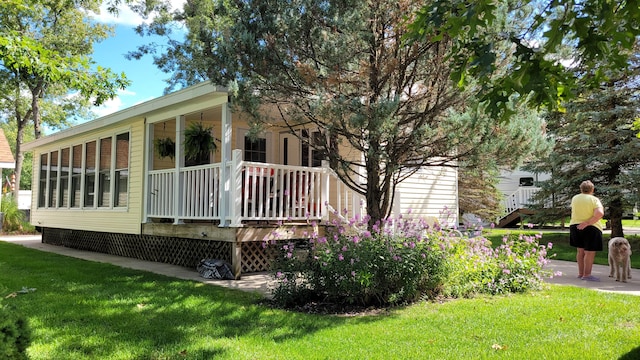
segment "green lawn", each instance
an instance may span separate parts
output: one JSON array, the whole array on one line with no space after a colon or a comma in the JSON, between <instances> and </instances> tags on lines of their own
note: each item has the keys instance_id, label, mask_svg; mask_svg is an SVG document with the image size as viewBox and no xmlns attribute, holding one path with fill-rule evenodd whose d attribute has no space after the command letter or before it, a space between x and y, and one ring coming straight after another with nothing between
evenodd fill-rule
<instances>
[{"instance_id":1,"label":"green lawn","mask_svg":"<svg viewBox=\"0 0 640 360\"><path fill-rule=\"evenodd\" d=\"M229 289L71 258L0 242L0 301L26 314L33 332L29 353L30 359L350 359L634 359L640 358L640 299L635 296L599 292L573 287L552 286L542 291L529 294L436 302L423 302L409 306L367 315L351 316L323 316L276 310L262 304L258 296ZM36 290L14 297L5 296L24 287Z\"/></svg>"}]
</instances>

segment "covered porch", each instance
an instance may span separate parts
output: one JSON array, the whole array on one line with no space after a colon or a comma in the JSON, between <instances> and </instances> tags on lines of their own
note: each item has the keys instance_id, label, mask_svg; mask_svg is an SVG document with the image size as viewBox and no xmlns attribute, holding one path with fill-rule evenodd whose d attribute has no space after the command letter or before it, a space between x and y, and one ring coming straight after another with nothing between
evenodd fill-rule
<instances>
[{"instance_id":1,"label":"covered porch","mask_svg":"<svg viewBox=\"0 0 640 360\"><path fill-rule=\"evenodd\" d=\"M130 243L150 244L151 239L171 239L171 241L158 240L157 250L145 250L144 254L155 252L161 258L171 258L170 262L190 266L195 260L210 254L229 261L237 278L243 273L262 271L268 267L269 257L263 246L263 240L275 232L280 240L297 240L307 238L314 232L321 233L334 217L348 217L365 214L364 199L341 182L326 162L316 158L310 142L304 142L289 129L274 124L259 134L256 141L248 135L250 127L242 114L232 113L228 96L224 93L215 93L202 98L191 97L188 105L145 118L144 162L141 235L145 240L128 240L118 246L128 248ZM212 134L218 146L197 163L191 162L186 153L187 131L194 123ZM154 146L160 138L174 145L170 152L162 154ZM300 129L298 135L313 131Z\"/></svg>"},{"instance_id":2,"label":"covered porch","mask_svg":"<svg viewBox=\"0 0 640 360\"><path fill-rule=\"evenodd\" d=\"M201 97L191 97L188 104L145 118L145 132L143 194L143 223L171 223L175 225L198 222L213 223L220 227L241 227L256 225L327 221L336 210L347 216L360 215L364 212L364 198L346 187L325 162L317 159L310 141L303 141L290 130L275 123L264 129L262 133L254 137L249 137L250 125L245 115L231 112L230 100L226 92L218 92ZM196 123L216 140L213 151L205 151L204 158L195 163L187 155L191 143L186 139L188 128ZM167 140L173 145L170 152L162 154L155 145L160 140ZM299 129L297 135L315 130Z\"/></svg>"}]
</instances>

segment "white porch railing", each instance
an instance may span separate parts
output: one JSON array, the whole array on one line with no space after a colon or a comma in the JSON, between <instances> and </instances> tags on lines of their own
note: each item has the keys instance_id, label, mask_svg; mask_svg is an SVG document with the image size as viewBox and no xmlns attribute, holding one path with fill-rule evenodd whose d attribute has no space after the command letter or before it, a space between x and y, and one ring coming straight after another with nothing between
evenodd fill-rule
<instances>
[{"instance_id":1,"label":"white porch railing","mask_svg":"<svg viewBox=\"0 0 640 360\"><path fill-rule=\"evenodd\" d=\"M221 163L174 169L149 171L148 188L147 218L161 218L172 219L176 225L184 220L219 220L221 225L240 226L243 221L293 221L328 220L330 211L347 209L350 214L363 214L363 204L359 197L338 180L334 173L326 166L316 168L241 161L241 151L234 151L232 161L227 164L228 183L222 177ZM227 209L220 208L223 203L227 203ZM332 183L336 188L330 189Z\"/></svg>"},{"instance_id":2,"label":"white porch railing","mask_svg":"<svg viewBox=\"0 0 640 360\"><path fill-rule=\"evenodd\" d=\"M519 209L525 208L529 205L533 203L532 199L536 192L541 189L538 187L520 187L516 191L505 197L504 202L505 214L509 214Z\"/></svg>"}]
</instances>

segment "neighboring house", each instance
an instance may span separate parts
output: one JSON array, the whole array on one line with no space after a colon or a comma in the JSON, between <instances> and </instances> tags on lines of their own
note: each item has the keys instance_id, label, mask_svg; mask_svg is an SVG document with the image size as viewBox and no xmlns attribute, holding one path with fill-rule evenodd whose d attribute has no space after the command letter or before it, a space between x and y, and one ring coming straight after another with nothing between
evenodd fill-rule
<instances>
[{"instance_id":1,"label":"neighboring house","mask_svg":"<svg viewBox=\"0 0 640 360\"><path fill-rule=\"evenodd\" d=\"M12 152L3 130L0 128L0 169L15 169L15 160Z\"/></svg>"},{"instance_id":2,"label":"neighboring house","mask_svg":"<svg viewBox=\"0 0 640 360\"><path fill-rule=\"evenodd\" d=\"M538 182L550 179L550 175L534 173L517 169L513 171L502 171L499 178L499 181L496 187L502 193L504 197L503 201L504 213L498 220L498 227L506 227L511 226L519 222L523 215L530 215L533 213L529 206L532 202L532 198L536 192L541 189L537 186Z\"/></svg>"},{"instance_id":3,"label":"neighboring house","mask_svg":"<svg viewBox=\"0 0 640 360\"><path fill-rule=\"evenodd\" d=\"M3 130L0 128L0 176L3 169L15 169L15 160L10 147ZM10 179L3 179L2 184L4 184L6 180L11 181ZM3 224L0 222L0 231ZM0 196L0 204L2 200L2 196Z\"/></svg>"},{"instance_id":4,"label":"neighboring house","mask_svg":"<svg viewBox=\"0 0 640 360\"><path fill-rule=\"evenodd\" d=\"M278 126L269 127L253 141L248 135L249 126L243 114L231 113L228 90L205 82L59 132L24 145L25 150L34 152L33 191L30 222L41 230L43 242L192 267L204 258L222 259L231 263L237 278L242 273L267 270L269 260L261 241L277 230L282 239L303 239L312 231L319 231L345 208L350 216L363 213L365 206L362 199L343 185L305 139L321 134L315 129L298 129L298 137ZM414 215L436 217L444 206L457 210L457 173L454 167L421 170L400 187L393 209L405 213L410 207ZM208 154L199 165L185 160L185 130L193 123L200 123L218 139L217 150ZM154 145L164 138L163 148Z\"/></svg>"}]
</instances>

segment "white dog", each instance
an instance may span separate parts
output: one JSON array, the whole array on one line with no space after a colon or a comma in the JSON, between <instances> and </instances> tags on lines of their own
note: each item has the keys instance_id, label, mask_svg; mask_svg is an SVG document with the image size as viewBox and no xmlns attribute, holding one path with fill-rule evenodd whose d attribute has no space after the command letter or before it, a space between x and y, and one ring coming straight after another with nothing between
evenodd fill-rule
<instances>
[{"instance_id":1,"label":"white dog","mask_svg":"<svg viewBox=\"0 0 640 360\"><path fill-rule=\"evenodd\" d=\"M626 280L631 278L631 270L630 262L631 248L628 240L622 237L613 237L608 244L608 260L610 268L610 273L609 277L614 277L614 272L616 281L628 282Z\"/></svg>"}]
</instances>

